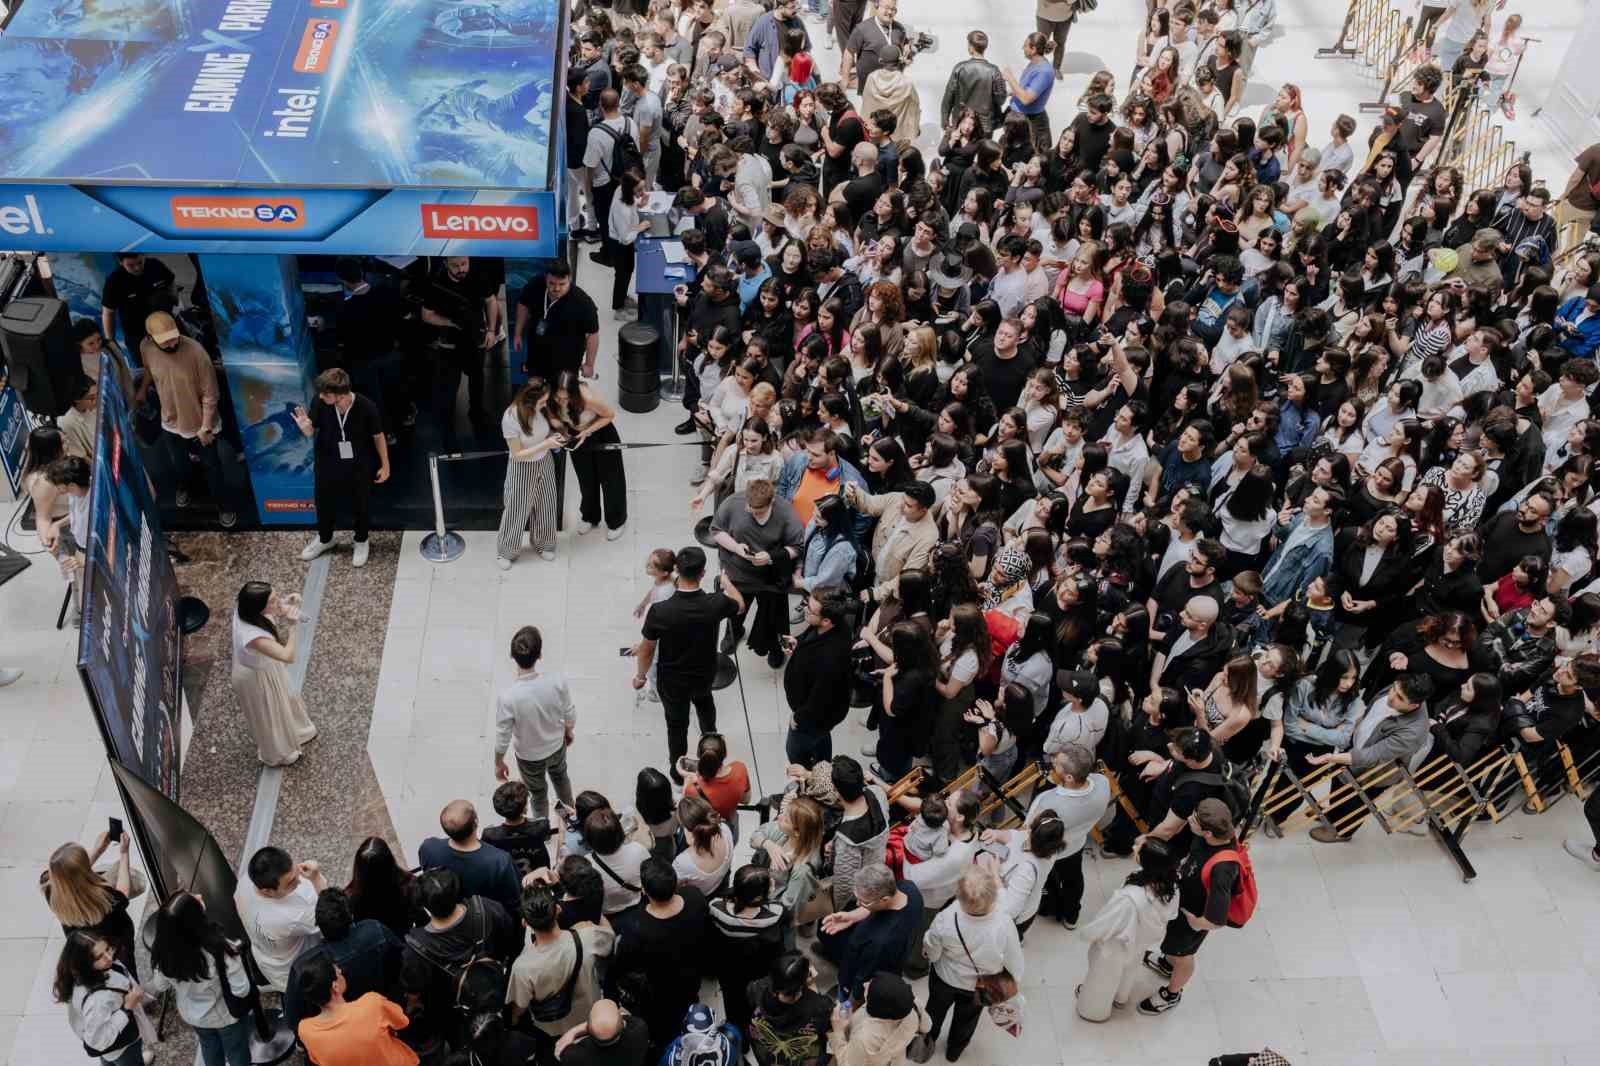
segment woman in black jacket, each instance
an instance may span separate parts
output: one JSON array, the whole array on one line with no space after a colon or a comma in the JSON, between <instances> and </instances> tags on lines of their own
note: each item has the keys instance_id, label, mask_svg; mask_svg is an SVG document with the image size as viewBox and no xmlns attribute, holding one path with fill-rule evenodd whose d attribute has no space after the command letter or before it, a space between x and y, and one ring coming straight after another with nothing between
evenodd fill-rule
<instances>
[{"instance_id":1,"label":"woman in black jacket","mask_svg":"<svg viewBox=\"0 0 1600 1066\"><path fill-rule=\"evenodd\" d=\"M1334 544L1334 572L1344 590L1335 604L1335 620L1340 625L1335 644L1340 647L1352 648L1359 644L1374 648L1387 632L1393 602L1409 590L1406 582L1411 555L1411 529L1409 520L1397 511L1390 510L1380 514L1359 528L1339 531Z\"/></svg>"},{"instance_id":2,"label":"woman in black jacket","mask_svg":"<svg viewBox=\"0 0 1600 1066\"><path fill-rule=\"evenodd\" d=\"M1474 674L1460 687L1458 696L1442 714L1437 715L1431 727L1436 751L1443 752L1463 768L1469 767L1495 743L1500 731L1503 701L1501 684L1495 674L1479 672Z\"/></svg>"}]
</instances>

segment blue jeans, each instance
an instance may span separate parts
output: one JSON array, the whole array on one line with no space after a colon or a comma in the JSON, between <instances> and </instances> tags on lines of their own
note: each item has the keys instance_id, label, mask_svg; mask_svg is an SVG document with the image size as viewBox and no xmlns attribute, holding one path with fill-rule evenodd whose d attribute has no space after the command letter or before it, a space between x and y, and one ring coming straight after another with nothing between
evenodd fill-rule
<instances>
[{"instance_id":1,"label":"blue jeans","mask_svg":"<svg viewBox=\"0 0 1600 1066\"><path fill-rule=\"evenodd\" d=\"M249 1037L252 1018L246 1016L223 1028L195 1028L201 1056L204 1066L251 1066Z\"/></svg>"},{"instance_id":2,"label":"blue jeans","mask_svg":"<svg viewBox=\"0 0 1600 1066\"><path fill-rule=\"evenodd\" d=\"M1447 73L1451 72L1456 62L1465 50L1469 42L1465 41L1456 41L1440 36L1435 43L1435 48L1438 66L1441 71Z\"/></svg>"},{"instance_id":3,"label":"blue jeans","mask_svg":"<svg viewBox=\"0 0 1600 1066\"><path fill-rule=\"evenodd\" d=\"M807 7L811 12L820 16L826 21L831 15L831 7L830 0L806 0Z\"/></svg>"},{"instance_id":4,"label":"blue jeans","mask_svg":"<svg viewBox=\"0 0 1600 1066\"><path fill-rule=\"evenodd\" d=\"M831 732L810 730L803 728L790 728L785 740L786 756L790 763L797 764L809 769L820 761L830 761L833 755L831 737Z\"/></svg>"}]
</instances>

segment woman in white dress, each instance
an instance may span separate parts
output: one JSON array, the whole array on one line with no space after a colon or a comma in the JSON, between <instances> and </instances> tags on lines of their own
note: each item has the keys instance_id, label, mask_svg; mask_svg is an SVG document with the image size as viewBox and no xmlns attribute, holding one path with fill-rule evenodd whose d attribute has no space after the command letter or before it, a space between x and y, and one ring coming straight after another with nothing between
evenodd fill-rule
<instances>
[{"instance_id":1,"label":"woman in white dress","mask_svg":"<svg viewBox=\"0 0 1600 1066\"><path fill-rule=\"evenodd\" d=\"M233 624L233 653L232 686L257 745L259 761L270 766L289 766L301 757L301 746L316 736L318 731L307 715L301 696L292 689L286 666L294 661L297 651L297 627L300 620L297 603L281 601L267 582L250 581L240 589ZM280 634L280 627L288 632L286 641Z\"/></svg>"},{"instance_id":2,"label":"woman in white dress","mask_svg":"<svg viewBox=\"0 0 1600 1066\"><path fill-rule=\"evenodd\" d=\"M1127 1006L1143 973L1142 960L1145 951L1160 943L1169 921L1178 915L1175 857L1168 843L1155 838L1146 838L1136 852L1139 867L1078 932L1089 942L1087 975L1076 991L1076 1013L1087 1021L1102 1022L1110 1018L1114 1006Z\"/></svg>"}]
</instances>

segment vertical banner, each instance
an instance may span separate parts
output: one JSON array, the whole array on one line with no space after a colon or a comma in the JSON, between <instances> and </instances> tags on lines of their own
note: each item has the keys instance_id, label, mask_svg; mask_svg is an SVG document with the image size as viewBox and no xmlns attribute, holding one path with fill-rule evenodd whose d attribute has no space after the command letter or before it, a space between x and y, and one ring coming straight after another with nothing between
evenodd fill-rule
<instances>
[{"instance_id":1,"label":"vertical banner","mask_svg":"<svg viewBox=\"0 0 1600 1066\"><path fill-rule=\"evenodd\" d=\"M177 581L168 558L157 505L136 447L128 402L131 386L126 370L110 352L101 354L98 436L91 489L82 586L83 611L77 664L110 754L155 789L176 801L179 777L179 637L176 617Z\"/></svg>"},{"instance_id":2,"label":"vertical banner","mask_svg":"<svg viewBox=\"0 0 1600 1066\"><path fill-rule=\"evenodd\" d=\"M202 271L261 524L308 526L314 522L313 444L300 433L291 416L295 405L310 407L316 365L295 258L287 255L200 255Z\"/></svg>"},{"instance_id":3,"label":"vertical banner","mask_svg":"<svg viewBox=\"0 0 1600 1066\"><path fill-rule=\"evenodd\" d=\"M21 498L21 470L25 455L28 435L31 429L31 420L16 390L8 384L0 391L0 462L13 497Z\"/></svg>"}]
</instances>

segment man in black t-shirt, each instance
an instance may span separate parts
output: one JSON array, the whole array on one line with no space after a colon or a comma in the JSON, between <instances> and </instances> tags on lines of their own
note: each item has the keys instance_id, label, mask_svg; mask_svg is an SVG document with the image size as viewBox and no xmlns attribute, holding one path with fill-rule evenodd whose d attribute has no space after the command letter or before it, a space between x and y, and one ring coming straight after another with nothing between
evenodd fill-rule
<instances>
[{"instance_id":1,"label":"man in black t-shirt","mask_svg":"<svg viewBox=\"0 0 1600 1066\"><path fill-rule=\"evenodd\" d=\"M1178 870L1180 912L1168 924L1159 955L1145 954L1145 966L1167 979L1167 983L1137 1005L1140 1013L1154 1016L1179 1006L1183 989L1195 972L1195 956L1211 930L1227 926L1230 907L1243 875L1242 864L1237 857L1216 858L1220 852L1239 852L1234 819L1226 804L1217 798L1202 800L1187 820L1194 839Z\"/></svg>"},{"instance_id":2,"label":"man in black t-shirt","mask_svg":"<svg viewBox=\"0 0 1600 1066\"><path fill-rule=\"evenodd\" d=\"M599 323L597 307L587 293L573 284L571 266L559 259L551 263L542 277L531 279L519 294L512 338L513 351L522 354L522 371L550 382L563 370L580 371L584 376L593 377L599 344Z\"/></svg>"},{"instance_id":3,"label":"man in black t-shirt","mask_svg":"<svg viewBox=\"0 0 1600 1066\"><path fill-rule=\"evenodd\" d=\"M828 193L836 183L848 180L852 169L852 150L866 139L865 123L854 109L838 84L829 82L820 86L817 91L818 100L829 113L829 121L821 131L825 156L822 169L823 191Z\"/></svg>"},{"instance_id":4,"label":"man in black t-shirt","mask_svg":"<svg viewBox=\"0 0 1600 1066\"><path fill-rule=\"evenodd\" d=\"M1074 135L1074 160L1080 168L1098 170L1102 160L1109 149L1112 135L1116 127L1110 113L1115 106L1115 100L1107 94L1097 94L1087 99L1085 113L1076 117L1071 125Z\"/></svg>"},{"instance_id":5,"label":"man in black t-shirt","mask_svg":"<svg viewBox=\"0 0 1600 1066\"><path fill-rule=\"evenodd\" d=\"M118 266L107 278L102 293L101 325L104 336L109 339L116 337L114 318L121 323L125 351L137 362L142 341L147 334L145 322L148 315L158 311L171 312L176 304L172 287L176 280L172 271L159 261L137 253L118 253Z\"/></svg>"},{"instance_id":6,"label":"man in black t-shirt","mask_svg":"<svg viewBox=\"0 0 1600 1066\"><path fill-rule=\"evenodd\" d=\"M722 592L706 593L699 588L706 568L706 552L697 546L680 550L675 557L677 578L674 595L649 607L642 629L642 640L638 646L633 687L638 691L646 685L651 665L658 657L656 685L667 723L669 750L669 775L676 784L684 782L676 762L688 752L687 735L691 703L697 715L702 733L716 732L716 713L712 690L717 668L717 634L722 621L743 615L746 601L725 573L718 578Z\"/></svg>"},{"instance_id":7,"label":"man in black t-shirt","mask_svg":"<svg viewBox=\"0 0 1600 1066\"><path fill-rule=\"evenodd\" d=\"M336 510L347 498L353 509L354 543L353 566L362 568L368 560L369 508L371 485L386 482L390 473L387 445L376 404L353 391L348 373L337 368L323 372L316 380L317 397L309 410L296 406L292 415L301 433L314 440L314 495L319 533L302 549L301 558L309 562L333 547Z\"/></svg>"},{"instance_id":8,"label":"man in black t-shirt","mask_svg":"<svg viewBox=\"0 0 1600 1066\"><path fill-rule=\"evenodd\" d=\"M1411 172L1420 171L1438 144L1447 123L1443 104L1433 96L1443 79L1437 66L1429 65L1418 69L1413 76L1411 92L1400 94L1399 129L1395 140L1412 162Z\"/></svg>"},{"instance_id":9,"label":"man in black t-shirt","mask_svg":"<svg viewBox=\"0 0 1600 1066\"><path fill-rule=\"evenodd\" d=\"M1029 377L1038 366L1029 354L1018 347L1023 328L1017 319L1006 319L1000 323L994 336L992 350L974 360L996 410L1003 411L1016 406Z\"/></svg>"},{"instance_id":10,"label":"man in black t-shirt","mask_svg":"<svg viewBox=\"0 0 1600 1066\"><path fill-rule=\"evenodd\" d=\"M596 1002L590 1011L586 1022L568 1031L556 1044L554 1055L561 1066L637 1066L647 1060L651 1034L646 1023L640 1016L625 1013L613 1000L604 999Z\"/></svg>"},{"instance_id":11,"label":"man in black t-shirt","mask_svg":"<svg viewBox=\"0 0 1600 1066\"><path fill-rule=\"evenodd\" d=\"M480 274L473 271L470 257L454 256L444 259L443 268L435 270L422 294L421 318L432 330L427 344L434 361L434 390L435 414L441 426L447 452L456 450L455 411L462 374L467 378L469 417L476 430L490 425L484 405L484 369L487 352L499 330L500 308L494 291Z\"/></svg>"}]
</instances>

